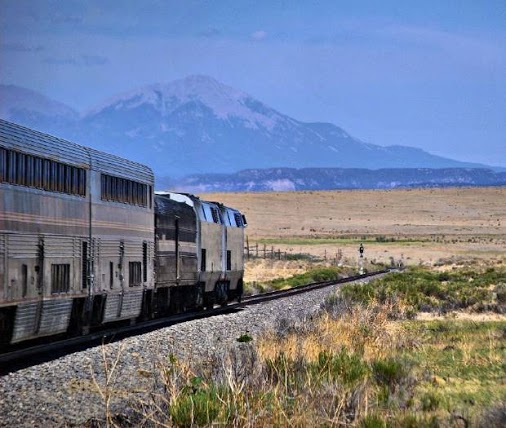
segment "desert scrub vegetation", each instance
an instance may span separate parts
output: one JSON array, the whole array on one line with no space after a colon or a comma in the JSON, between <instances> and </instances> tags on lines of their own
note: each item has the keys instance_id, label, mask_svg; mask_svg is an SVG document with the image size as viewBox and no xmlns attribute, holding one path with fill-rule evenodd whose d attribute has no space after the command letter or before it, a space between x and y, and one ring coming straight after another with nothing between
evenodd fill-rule
<instances>
[{"instance_id":1,"label":"desert scrub vegetation","mask_svg":"<svg viewBox=\"0 0 506 428\"><path fill-rule=\"evenodd\" d=\"M436 309L446 297L457 295L456 286L474 286L490 292L477 294L489 308L495 308L500 300L504 301L504 276L500 271L486 270L482 276L465 271L441 274L417 269L405 273L406 283L396 274L368 283L348 287L324 301L320 312L310 317L292 322L281 319L270 331L257 338L243 333L228 349L220 349L203 361L193 362L181 361L172 356L157 367L153 376L155 387L148 397L137 404L137 425L180 427L204 426L273 427L343 426L360 427L500 427L506 426L506 346L506 318L497 314L494 321L476 321L454 318L448 315L427 321L405 316L406 312L417 307L411 300L413 283L417 294L433 296ZM434 285L423 285L424 280L447 286L438 291Z\"/></svg>"},{"instance_id":2,"label":"desert scrub vegetation","mask_svg":"<svg viewBox=\"0 0 506 428\"><path fill-rule=\"evenodd\" d=\"M483 322L479 323L449 319L426 321L391 319L392 303L345 306L337 298L325 306L339 305L340 313L337 317L325 310L316 317L292 324L280 323L271 331L257 339L244 341L239 337L235 345L192 368L187 362L171 357L158 367L159 374L155 377L160 388L136 408L140 416L136 423L140 425L180 427L201 426L238 426L242 427L287 426L415 427L504 426L506 387L504 383L505 361L504 333L506 321Z\"/></svg>"},{"instance_id":3,"label":"desert scrub vegetation","mask_svg":"<svg viewBox=\"0 0 506 428\"><path fill-rule=\"evenodd\" d=\"M506 268L497 269L491 268L481 271L462 270L449 272L435 272L421 268L411 268L407 271L402 273L393 273L373 282L362 284L351 284L343 286L341 297L350 303L368 304L375 301L382 303L392 301L396 302L396 308L402 308L407 316L415 314L419 311L445 313L455 310L465 309L469 311L480 312L491 311L502 314L506 313Z\"/></svg>"},{"instance_id":4,"label":"desert scrub vegetation","mask_svg":"<svg viewBox=\"0 0 506 428\"><path fill-rule=\"evenodd\" d=\"M303 273L292 275L286 278L280 277L274 279L257 282L254 285L249 283L246 284L246 291L250 293L254 291L261 292L272 290L278 290L291 288L317 282L336 280L358 274L353 267L346 267L326 266L321 264L317 265L309 266L307 271ZM376 265L374 269L379 269L384 266Z\"/></svg>"},{"instance_id":5,"label":"desert scrub vegetation","mask_svg":"<svg viewBox=\"0 0 506 428\"><path fill-rule=\"evenodd\" d=\"M342 268L334 267L315 267L304 273L292 276L288 278L279 278L272 280L265 284L266 287L270 289L277 289L290 288L316 282L334 280L343 277L344 271Z\"/></svg>"},{"instance_id":6,"label":"desert scrub vegetation","mask_svg":"<svg viewBox=\"0 0 506 428\"><path fill-rule=\"evenodd\" d=\"M278 277L273 279L261 281L255 281L255 283L246 283L245 292L251 294L257 292L263 292L273 290L285 289L308 284L310 283L322 281L332 280L348 276L351 270L345 268L318 266L308 266L306 271L303 273L292 275L285 278L283 277Z\"/></svg>"}]
</instances>

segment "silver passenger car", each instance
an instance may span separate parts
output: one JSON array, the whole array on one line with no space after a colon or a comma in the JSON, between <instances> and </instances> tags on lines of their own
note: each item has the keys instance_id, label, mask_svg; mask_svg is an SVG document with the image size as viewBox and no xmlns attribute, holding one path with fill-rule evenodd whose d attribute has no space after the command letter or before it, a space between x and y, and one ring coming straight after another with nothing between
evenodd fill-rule
<instances>
[{"instance_id":1,"label":"silver passenger car","mask_svg":"<svg viewBox=\"0 0 506 428\"><path fill-rule=\"evenodd\" d=\"M134 319L141 314L142 304L150 305L154 283L152 262L154 255L153 173L148 167L35 131L0 119L0 344L14 343L39 337L69 332L80 333L95 325L118 320Z\"/></svg>"}]
</instances>

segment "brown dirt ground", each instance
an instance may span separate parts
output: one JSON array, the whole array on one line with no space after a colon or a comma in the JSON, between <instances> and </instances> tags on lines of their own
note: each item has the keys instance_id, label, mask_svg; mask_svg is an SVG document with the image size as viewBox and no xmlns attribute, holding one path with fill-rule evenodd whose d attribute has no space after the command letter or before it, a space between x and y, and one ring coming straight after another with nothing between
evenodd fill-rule
<instances>
[{"instance_id":1,"label":"brown dirt ground","mask_svg":"<svg viewBox=\"0 0 506 428\"><path fill-rule=\"evenodd\" d=\"M243 212L248 220L247 236L250 247L259 242L262 249L265 239L275 239L267 242L267 246L291 253L308 253L333 259L340 249L345 263L350 265L357 264L359 240L365 240L365 257L370 261L389 263L392 258L397 261L402 259L406 264L438 265L440 269L460 264L473 263L492 265L506 263L506 187L486 188L406 189L392 190L310 191L288 192L241 193L217 193L200 195L203 199L220 201ZM277 269L272 262L249 264L247 270L250 277L253 269ZM283 276L305 268L301 263L292 263L293 269L288 265L280 267ZM379 237L394 238L395 242L378 242ZM299 238L298 242L289 242L290 238Z\"/></svg>"}]
</instances>

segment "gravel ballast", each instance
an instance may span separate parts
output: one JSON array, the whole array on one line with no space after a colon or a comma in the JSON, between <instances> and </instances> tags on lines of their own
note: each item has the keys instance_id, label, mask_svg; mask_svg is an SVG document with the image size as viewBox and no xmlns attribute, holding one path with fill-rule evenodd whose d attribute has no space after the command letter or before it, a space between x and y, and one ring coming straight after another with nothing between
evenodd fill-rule
<instances>
[{"instance_id":1,"label":"gravel ballast","mask_svg":"<svg viewBox=\"0 0 506 428\"><path fill-rule=\"evenodd\" d=\"M152 391L157 381L158 366L174 355L178 360L197 363L214 355L222 355L225 350L241 345L236 339L243 334L249 334L254 340L266 330L279 328L279 326L303 322L318 311L327 296L335 290L336 286L248 307L242 311L182 323L106 345L96 347L0 377L0 427L32 427L79 426L94 421L105 421L105 398L102 394L106 392L106 364L111 369L117 361L110 384L114 392L114 399L111 403L111 412L115 414L129 414L133 402L138 402L146 391Z\"/></svg>"}]
</instances>

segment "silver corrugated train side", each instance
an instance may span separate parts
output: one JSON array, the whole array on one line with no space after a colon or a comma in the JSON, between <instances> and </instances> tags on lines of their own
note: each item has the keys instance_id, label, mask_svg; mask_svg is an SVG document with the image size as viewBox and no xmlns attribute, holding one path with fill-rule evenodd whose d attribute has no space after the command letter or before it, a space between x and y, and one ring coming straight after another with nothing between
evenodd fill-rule
<instances>
[{"instance_id":1,"label":"silver corrugated train side","mask_svg":"<svg viewBox=\"0 0 506 428\"><path fill-rule=\"evenodd\" d=\"M152 171L148 167L113 156L1 120L0 131L0 343L14 343L38 337L86 329L95 324L123 319L135 319L141 312L142 301L148 302L154 283L152 262L154 254L154 228L152 192L154 180Z\"/></svg>"}]
</instances>

